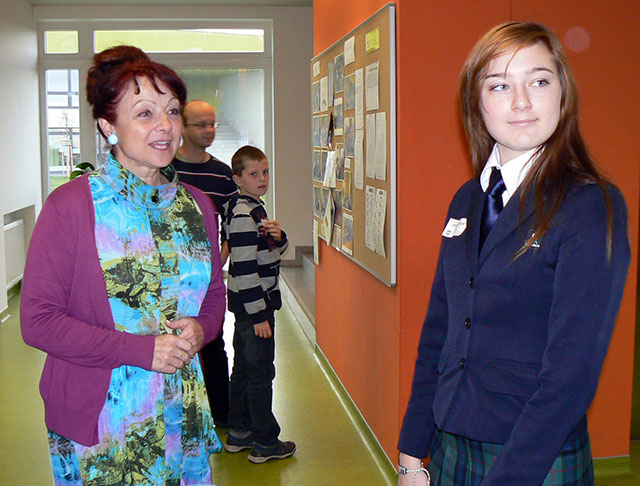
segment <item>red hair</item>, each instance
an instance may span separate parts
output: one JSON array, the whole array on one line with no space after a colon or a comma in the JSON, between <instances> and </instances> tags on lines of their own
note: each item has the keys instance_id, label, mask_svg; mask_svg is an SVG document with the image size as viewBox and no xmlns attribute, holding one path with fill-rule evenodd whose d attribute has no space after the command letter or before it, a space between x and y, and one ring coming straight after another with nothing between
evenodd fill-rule
<instances>
[{"instance_id":1,"label":"red hair","mask_svg":"<svg viewBox=\"0 0 640 486\"><path fill-rule=\"evenodd\" d=\"M113 124L116 120L116 108L122 97L131 83L135 85L136 93L139 92L138 79L144 77L148 79L158 93L164 94L159 85L160 83L169 88L179 101L181 107L186 101L187 91L183 81L174 70L167 66L153 61L140 49L132 46L122 45L104 50L93 57L93 65L89 70L87 80L87 100L93 108L93 116L95 120L102 118ZM104 137L104 134L98 124L98 129Z\"/></svg>"}]
</instances>

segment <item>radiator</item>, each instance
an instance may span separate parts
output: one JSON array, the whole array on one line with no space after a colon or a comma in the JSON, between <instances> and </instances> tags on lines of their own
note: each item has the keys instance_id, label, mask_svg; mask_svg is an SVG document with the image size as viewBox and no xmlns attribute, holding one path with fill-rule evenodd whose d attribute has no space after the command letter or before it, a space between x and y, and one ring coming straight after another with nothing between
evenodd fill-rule
<instances>
[{"instance_id":1,"label":"radiator","mask_svg":"<svg viewBox=\"0 0 640 486\"><path fill-rule=\"evenodd\" d=\"M7 288L10 288L22 280L25 263L25 249L24 222L21 218L10 223L4 225L5 262L6 264Z\"/></svg>"}]
</instances>

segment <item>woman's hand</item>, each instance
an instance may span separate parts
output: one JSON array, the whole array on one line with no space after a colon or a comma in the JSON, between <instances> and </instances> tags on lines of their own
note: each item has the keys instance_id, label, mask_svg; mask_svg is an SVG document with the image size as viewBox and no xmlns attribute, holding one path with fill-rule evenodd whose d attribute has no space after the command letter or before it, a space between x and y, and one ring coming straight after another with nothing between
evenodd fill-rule
<instances>
[{"instance_id":1,"label":"woman's hand","mask_svg":"<svg viewBox=\"0 0 640 486\"><path fill-rule=\"evenodd\" d=\"M154 350L154 356L152 364L152 370L158 372L171 374L189 364L191 360L200 349L204 340L204 331L198 322L189 316L172 321L167 321L166 326L172 329L181 329L180 337L172 334L165 334L156 336Z\"/></svg>"},{"instance_id":2,"label":"woman's hand","mask_svg":"<svg viewBox=\"0 0 640 486\"><path fill-rule=\"evenodd\" d=\"M170 374L174 373L179 369L181 369L190 362L191 358L189 351L193 345L186 339L172 334L163 334L155 337L154 354L152 365L152 371Z\"/></svg>"},{"instance_id":3,"label":"woman's hand","mask_svg":"<svg viewBox=\"0 0 640 486\"><path fill-rule=\"evenodd\" d=\"M167 321L166 324L170 329L181 329L180 337L187 340L191 345L191 347L188 351L190 358L194 357L196 353L200 350L204 341L204 332L202 327L193 317L184 317L171 321Z\"/></svg>"},{"instance_id":4,"label":"woman's hand","mask_svg":"<svg viewBox=\"0 0 640 486\"><path fill-rule=\"evenodd\" d=\"M428 486L429 484L427 473L422 472L418 472L416 473L409 473L405 475L398 474L397 486ZM401 453L399 455L399 464L409 469L420 469L422 466L422 460L418 458ZM435 486L432 482L430 486Z\"/></svg>"}]
</instances>

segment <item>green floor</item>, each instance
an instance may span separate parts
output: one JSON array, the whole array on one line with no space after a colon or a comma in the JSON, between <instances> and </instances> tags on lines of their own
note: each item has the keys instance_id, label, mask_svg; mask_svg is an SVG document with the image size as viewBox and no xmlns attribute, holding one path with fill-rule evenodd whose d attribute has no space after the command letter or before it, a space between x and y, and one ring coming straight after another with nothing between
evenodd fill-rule
<instances>
[{"instance_id":1,"label":"green floor","mask_svg":"<svg viewBox=\"0 0 640 486\"><path fill-rule=\"evenodd\" d=\"M292 459L257 465L248 463L246 453L230 454L223 452L212 457L214 480L219 486L365 486L383 486L396 484L389 470L389 463L377 453L375 447L363 440L364 434L356 426L322 370L314 350L299 328L289 307L285 306L277 315L277 376L275 386L275 412L282 426L282 439L297 441L298 451ZM10 318L0 325L0 486L47 486L52 485L42 403L37 390L44 354L23 344L19 330L18 303L15 297L10 300ZM640 442L633 442L631 458L596 461L596 484L604 486L640 486ZM231 336L230 319L226 319L226 335ZM219 433L224 440L224 430Z\"/></svg>"},{"instance_id":2,"label":"green floor","mask_svg":"<svg viewBox=\"0 0 640 486\"><path fill-rule=\"evenodd\" d=\"M389 478L389 463L378 466L379 457L372 453L341 403L319 365L313 348L293 319L290 309L287 305L276 314L277 348L274 410L282 427L282 439L296 441L298 449L294 457L283 461L272 461L262 465L248 463L246 452L231 454L224 452L212 456L214 482L221 486L285 485L290 486L333 485L388 485L394 483ZM45 354L24 344L19 331L18 300L15 296L10 301L9 311L12 316L0 325L0 486L48 486L52 484L42 402L38 392L38 382ZM225 335L232 336L232 319L226 318ZM219 430L220 436L224 440L224 430Z\"/></svg>"}]
</instances>

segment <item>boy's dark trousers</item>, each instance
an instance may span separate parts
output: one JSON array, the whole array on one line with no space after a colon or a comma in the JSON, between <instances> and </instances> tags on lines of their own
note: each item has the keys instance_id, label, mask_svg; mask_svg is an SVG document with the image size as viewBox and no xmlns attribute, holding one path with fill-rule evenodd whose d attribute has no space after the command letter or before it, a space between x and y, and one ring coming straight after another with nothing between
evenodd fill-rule
<instances>
[{"instance_id":1,"label":"boy's dark trousers","mask_svg":"<svg viewBox=\"0 0 640 486\"><path fill-rule=\"evenodd\" d=\"M273 390L272 383L275 376L275 366L274 362L275 352L275 322L273 312L267 319L272 327L272 338L262 338L255 335L254 326L251 322L242 316L236 318L233 343L234 347L234 363L230 383L230 398L229 425L231 430L243 432L250 431L253 435L254 441L261 445L268 446L277 444L279 434L281 429L272 412L272 400Z\"/></svg>"},{"instance_id":2,"label":"boy's dark trousers","mask_svg":"<svg viewBox=\"0 0 640 486\"><path fill-rule=\"evenodd\" d=\"M224 348L225 344L221 330L219 336L213 341L204 346L200 352L200 360L212 415L216 426L228 426L229 399L229 373L228 358Z\"/></svg>"}]
</instances>

